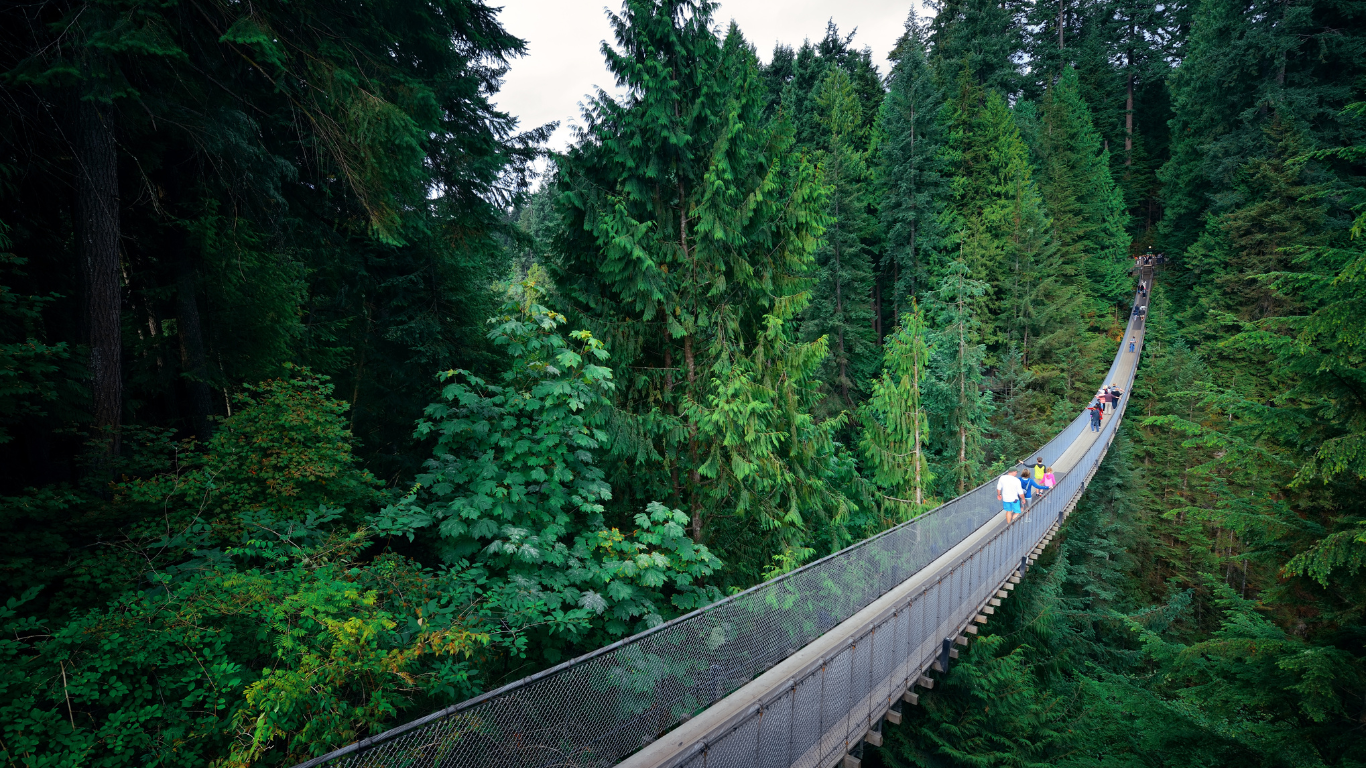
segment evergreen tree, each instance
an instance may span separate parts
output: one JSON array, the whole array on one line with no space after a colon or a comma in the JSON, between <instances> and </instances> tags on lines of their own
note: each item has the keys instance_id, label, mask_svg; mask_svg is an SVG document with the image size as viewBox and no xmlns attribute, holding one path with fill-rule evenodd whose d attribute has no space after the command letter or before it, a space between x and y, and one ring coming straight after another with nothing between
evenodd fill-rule
<instances>
[{"instance_id":1,"label":"evergreen tree","mask_svg":"<svg viewBox=\"0 0 1366 768\"><path fill-rule=\"evenodd\" d=\"M872 302L873 279L872 250L867 243L875 238L876 221L869 212L869 173L865 153L857 148L867 142L862 108L849 76L839 67L831 67L816 96L819 121L824 132L822 148L815 154L827 192L827 225L821 247L814 253L818 276L801 326L808 341L825 337L832 353L823 379L833 401L826 409L832 412L855 409L866 394L868 381L877 363L877 343Z\"/></svg>"},{"instance_id":2,"label":"evergreen tree","mask_svg":"<svg viewBox=\"0 0 1366 768\"><path fill-rule=\"evenodd\" d=\"M951 182L950 225L956 235L962 259L973 278L985 282L991 289L979 303L984 314L984 341L995 351L1013 343L1022 347L1028 360L1029 344L1041 331L1036 310L1041 289L1052 281L1048 270L1054 259L1049 223L1032 171L1027 149L1018 126L1003 97L994 91L984 92L964 71L959 77L957 94L947 104L951 134L947 149L949 161L958 170Z\"/></svg>"},{"instance_id":3,"label":"evergreen tree","mask_svg":"<svg viewBox=\"0 0 1366 768\"><path fill-rule=\"evenodd\" d=\"M933 481L926 456L929 445L929 418L924 393L933 386L929 380L930 349L928 345L929 331L923 310L913 303L912 308L899 322L896 330L885 342L882 374L872 383L872 394L860 413L864 427L860 443L871 469L870 481L881 490L881 506L884 523L889 525L909 520L935 505L927 492Z\"/></svg>"},{"instance_id":4,"label":"evergreen tree","mask_svg":"<svg viewBox=\"0 0 1366 768\"><path fill-rule=\"evenodd\" d=\"M906 22L905 30L892 54L893 65L889 79L889 90L879 118L879 209L886 245L880 268L882 282L891 289L893 318L900 318L902 302L908 297L932 290L939 275L939 252L944 246L944 216L947 187L946 170L942 156L944 139L940 111L943 106L928 63L925 28L912 11Z\"/></svg>"},{"instance_id":5,"label":"evergreen tree","mask_svg":"<svg viewBox=\"0 0 1366 768\"><path fill-rule=\"evenodd\" d=\"M938 329L931 337L930 380L935 383L929 394L932 440L936 445L941 471L936 472L946 497L960 495L980 482L985 466L985 434L991 410L991 398L981 374L987 351L981 341L983 326L974 310L988 290L987 284L971 278L969 265L960 257L949 264L940 287L927 300L928 311Z\"/></svg>"},{"instance_id":6,"label":"evergreen tree","mask_svg":"<svg viewBox=\"0 0 1366 768\"><path fill-rule=\"evenodd\" d=\"M1125 227L1124 202L1111 176L1109 151L1103 149L1086 103L1082 100L1074 67L1067 67L1043 100L1039 133L1040 188L1052 220L1056 254L1051 267L1058 280L1076 285L1078 276L1086 279L1086 294L1107 303L1118 304L1127 301L1130 291L1130 239Z\"/></svg>"},{"instance_id":7,"label":"evergreen tree","mask_svg":"<svg viewBox=\"0 0 1366 768\"><path fill-rule=\"evenodd\" d=\"M933 53L933 59L943 88L948 91L960 73L966 71L970 79L979 87L997 90L1014 97L1022 92L1025 81L1018 59L1025 49L1023 7L1012 3L995 2L991 0L944 0L932 5L936 12L928 27L928 37Z\"/></svg>"},{"instance_id":8,"label":"evergreen tree","mask_svg":"<svg viewBox=\"0 0 1366 768\"><path fill-rule=\"evenodd\" d=\"M754 52L733 27L722 42L711 31L711 2L631 0L613 20L618 48L604 47L609 66L630 95L620 102L602 93L591 104L589 125L578 145L561 161L560 186L566 225L559 244L558 285L594 334L605 340L623 375L615 400L620 416L611 428L620 463L609 479L627 507L658 499L688 511L693 539L714 541L724 550L737 571L754 574L775 555L806 547L804 529L848 513L851 504L831 478L834 423L820 423L810 415L817 396L816 372L828 352L826 342L794 343L793 321L806 305L814 250L824 227L826 200L813 168L789 150L792 140L784 125L765 121L765 91ZM713 531L711 521L734 528L724 535Z\"/></svg>"},{"instance_id":9,"label":"evergreen tree","mask_svg":"<svg viewBox=\"0 0 1366 768\"><path fill-rule=\"evenodd\" d=\"M1221 193L1233 187L1238 173L1251 156L1268 154L1262 132L1274 116L1297 125L1311 146L1340 146L1354 142L1362 128L1344 119L1340 108L1348 102L1366 55L1366 34L1361 33L1362 10L1356 4L1336 2L1289 4L1266 1L1246 4L1224 0L1202 0L1195 8L1184 60L1169 79L1174 112L1171 155L1159 174L1165 186L1165 212L1161 229L1166 251L1177 257L1200 236L1207 212L1220 213L1238 199Z\"/></svg>"}]
</instances>

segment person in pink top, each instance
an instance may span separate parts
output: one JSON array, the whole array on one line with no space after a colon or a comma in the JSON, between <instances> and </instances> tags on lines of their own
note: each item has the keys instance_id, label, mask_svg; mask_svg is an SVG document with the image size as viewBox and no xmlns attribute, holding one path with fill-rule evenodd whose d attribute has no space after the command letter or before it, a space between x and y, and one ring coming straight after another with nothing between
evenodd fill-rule
<instances>
[{"instance_id":1,"label":"person in pink top","mask_svg":"<svg viewBox=\"0 0 1366 768\"><path fill-rule=\"evenodd\" d=\"M1052 466L1046 468L1043 478L1043 483L1046 488L1051 489L1056 485L1055 477Z\"/></svg>"}]
</instances>

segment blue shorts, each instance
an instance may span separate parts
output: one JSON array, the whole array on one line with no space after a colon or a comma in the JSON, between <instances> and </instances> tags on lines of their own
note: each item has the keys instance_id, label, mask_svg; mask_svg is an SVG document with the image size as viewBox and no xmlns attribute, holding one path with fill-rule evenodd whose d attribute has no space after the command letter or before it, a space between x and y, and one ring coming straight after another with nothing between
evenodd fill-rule
<instances>
[{"instance_id":1,"label":"blue shorts","mask_svg":"<svg viewBox=\"0 0 1366 768\"><path fill-rule=\"evenodd\" d=\"M1016 514L1021 512L1021 503L1017 500L1012 502L1003 502L1004 511L1009 513Z\"/></svg>"}]
</instances>

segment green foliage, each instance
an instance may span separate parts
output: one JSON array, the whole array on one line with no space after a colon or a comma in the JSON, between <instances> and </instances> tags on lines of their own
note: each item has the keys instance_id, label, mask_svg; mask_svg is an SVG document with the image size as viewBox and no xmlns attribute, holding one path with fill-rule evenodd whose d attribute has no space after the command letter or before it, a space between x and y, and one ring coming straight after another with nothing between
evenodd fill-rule
<instances>
[{"instance_id":1,"label":"green foliage","mask_svg":"<svg viewBox=\"0 0 1366 768\"><path fill-rule=\"evenodd\" d=\"M502 314L493 319L492 342L507 353L512 363L501 384L491 384L462 370L443 372L442 400L429 406L417 429L419 437L435 436L434 455L418 478L416 492L389 510L384 530L431 539L442 560L453 565L473 561L490 584L517 590L525 599L543 604L557 622L578 622L566 638L541 638L537 645L548 661L558 661L570 643L582 651L663 622L666 617L700 607L721 597L705 580L721 565L714 555L685 536L687 516L653 501L632 519L635 528L628 534L606 524L603 505L613 496L598 462L608 438L602 429L614 384L603 344L586 331L574 331L567 340L559 329L566 319L541 305L545 276L535 267L525 282L512 288Z\"/></svg>"},{"instance_id":2,"label":"green foliage","mask_svg":"<svg viewBox=\"0 0 1366 768\"><path fill-rule=\"evenodd\" d=\"M943 224L945 189L950 170L943 159L944 132L939 115L943 104L928 61L926 31L912 10L894 53L894 64L889 77L889 91L879 116L879 210L886 241L883 271L891 270L889 282L893 298L893 318L899 320L904 299L932 290L941 270L940 251L944 244L945 233Z\"/></svg>"},{"instance_id":3,"label":"green foliage","mask_svg":"<svg viewBox=\"0 0 1366 768\"><path fill-rule=\"evenodd\" d=\"M69 496L65 503L116 511L156 504L158 516L139 516L117 543L126 575L113 580L118 589L105 605L37 616L20 613L42 587L7 602L0 690L5 691L4 748L8 760L23 765L242 765L303 760L377 731L405 711L455 702L478 690L479 659L524 652L526 638L512 627L557 620L519 595L488 590L481 574L468 570L432 570L393 554L364 557L373 534L353 523L373 513L374 479L355 466L339 403L319 378L301 370L296 377L265 382L238 398L238 411L223 422L205 453L114 486L110 501Z\"/></svg>"},{"instance_id":4,"label":"green foliage","mask_svg":"<svg viewBox=\"0 0 1366 768\"><path fill-rule=\"evenodd\" d=\"M701 2L633 2L613 18L617 47L604 47L609 67L631 94L621 102L600 94L589 110L590 123L578 145L559 164L560 203L566 219L557 248L556 281L577 315L607 345L623 377L615 392L613 488L626 510L655 499L687 511L694 541L715 543L739 584L751 584L774 555L808 546L811 528L838 526L853 504L835 481L838 454L831 435L839 420L822 423L810 416L818 394L815 377L827 353L829 339L795 342L795 320L808 302L814 255L828 221L826 193L813 168L793 147L789 128L766 119L767 95L754 52L735 27L719 40L710 27L713 4Z\"/></svg>"},{"instance_id":5,"label":"green foliage","mask_svg":"<svg viewBox=\"0 0 1366 768\"><path fill-rule=\"evenodd\" d=\"M985 0L943 0L929 26L929 39L934 51L934 60L941 84L947 91L962 72L975 86L1014 96L1020 92L1024 84L1018 53L1024 49L1024 19L1018 15L1016 5Z\"/></svg>"},{"instance_id":6,"label":"green foliage","mask_svg":"<svg viewBox=\"0 0 1366 768\"><path fill-rule=\"evenodd\" d=\"M905 726L892 731L886 763L892 766L916 766L922 768L946 766L1052 766L1068 751L1070 736L1066 728L1067 708L1064 700L1040 687L1027 661L1028 649L1023 647L1003 654L1003 637L989 636L974 644L948 673L946 692L922 696L924 712L910 734Z\"/></svg>"},{"instance_id":7,"label":"green foliage","mask_svg":"<svg viewBox=\"0 0 1366 768\"><path fill-rule=\"evenodd\" d=\"M53 296L18 296L9 286L0 283L0 339L5 339L0 344L0 445L13 439L10 429L28 419L45 416L48 409L58 400L63 376L69 377L73 375L68 346L64 341L51 344L42 341L42 308L53 301ZM0 265L12 272L23 266L24 260L2 250L8 246L4 228L0 221Z\"/></svg>"},{"instance_id":8,"label":"green foliage","mask_svg":"<svg viewBox=\"0 0 1366 768\"><path fill-rule=\"evenodd\" d=\"M1077 276L1084 276L1089 284L1088 294L1112 304L1124 303L1130 296L1130 238L1125 228L1123 199L1111 176L1110 157L1092 123L1090 109L1082 99L1075 68L1066 67L1057 83L1047 91L1042 103L1039 139L1040 188L1049 210L1057 249L1053 269L1065 280L1075 283Z\"/></svg>"},{"instance_id":9,"label":"green foliage","mask_svg":"<svg viewBox=\"0 0 1366 768\"><path fill-rule=\"evenodd\" d=\"M933 481L926 456L929 446L929 413L922 393L930 388L928 331L924 312L913 303L911 311L902 318L895 333L885 341L884 371L873 383L871 397L860 413L864 430L860 442L871 471L870 481L881 490L883 519L887 525L903 522L933 507L934 503L927 491Z\"/></svg>"},{"instance_id":10,"label":"green foliage","mask_svg":"<svg viewBox=\"0 0 1366 768\"><path fill-rule=\"evenodd\" d=\"M377 502L379 482L368 471L358 468L345 415L349 405L332 397L333 386L308 370L286 365L287 376L244 387L244 393L235 397L237 412L221 420L203 453L187 453L174 472L114 484L115 503L192 510L195 516L211 521L223 516L239 516L249 511L268 511L279 519L300 519L322 508L365 508Z\"/></svg>"},{"instance_id":11,"label":"green foliage","mask_svg":"<svg viewBox=\"0 0 1366 768\"><path fill-rule=\"evenodd\" d=\"M933 385L927 393L928 410L931 414L931 436L943 470L934 473L940 478L944 497L951 498L977 485L984 478L983 446L988 418L991 412L991 393L984 388L982 366L987 352L981 342L983 325L973 308L987 290L985 283L969 278L969 266L961 260L954 260L947 268L947 274L938 291L930 296L928 312L939 329L930 339L929 345L933 351L929 366L929 379Z\"/></svg>"},{"instance_id":12,"label":"green foliage","mask_svg":"<svg viewBox=\"0 0 1366 768\"><path fill-rule=\"evenodd\" d=\"M876 365L873 308L868 300L873 291L872 243L877 240L876 220L870 213L870 173L865 153L859 150L867 141L863 109L849 76L840 67L831 67L816 92L816 109L822 135L815 154L827 192L827 215L829 223L824 232L823 245L813 254L817 275L810 302L803 314L802 331L807 340L826 339L831 354L822 377L828 395L825 410L834 413L853 409L866 397L869 379Z\"/></svg>"}]
</instances>

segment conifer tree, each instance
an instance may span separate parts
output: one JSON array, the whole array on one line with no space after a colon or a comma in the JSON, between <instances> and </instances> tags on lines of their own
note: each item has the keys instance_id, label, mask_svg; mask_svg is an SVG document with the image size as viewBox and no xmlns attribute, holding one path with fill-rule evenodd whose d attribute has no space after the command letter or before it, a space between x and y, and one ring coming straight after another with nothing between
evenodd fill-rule
<instances>
[{"instance_id":1,"label":"conifer tree","mask_svg":"<svg viewBox=\"0 0 1366 768\"><path fill-rule=\"evenodd\" d=\"M1077 285L1078 276L1086 280L1087 293L1095 299L1116 304L1127 300L1131 288L1129 254L1130 238L1124 226L1124 202L1111 175L1109 150L1103 149L1100 136L1093 126L1088 105L1082 100L1076 70L1066 66L1058 82L1046 91L1040 114L1039 143L1040 189L1053 222L1052 231L1057 248L1051 271L1057 279Z\"/></svg>"},{"instance_id":2,"label":"conifer tree","mask_svg":"<svg viewBox=\"0 0 1366 768\"><path fill-rule=\"evenodd\" d=\"M938 474L946 496L960 495L980 481L984 466L985 434L991 410L991 395L985 388L982 370L987 348L981 343L982 326L975 309L989 288L985 283L971 278L969 264L961 257L949 264L938 290L931 294L928 303L929 313L938 328L931 337L930 379L934 384L930 392L931 412L937 419L932 420L932 431L944 471Z\"/></svg>"},{"instance_id":3,"label":"conifer tree","mask_svg":"<svg viewBox=\"0 0 1366 768\"><path fill-rule=\"evenodd\" d=\"M1023 15L1014 4L985 0L943 0L929 25L929 39L933 52L933 59L944 88L949 89L961 71L966 70L971 80L981 87L995 89L1012 96L1022 93L1025 81L1017 56L1025 50Z\"/></svg>"},{"instance_id":4,"label":"conifer tree","mask_svg":"<svg viewBox=\"0 0 1366 768\"><path fill-rule=\"evenodd\" d=\"M833 401L827 411L854 410L867 392L867 383L877 363L877 345L872 304L872 250L867 243L875 238L876 221L869 212L869 175L866 153L858 149L867 142L863 111L850 77L839 67L830 67L816 95L817 116L823 132L821 149L815 154L827 192L827 226L822 244L815 254L817 273L811 301L804 314L803 333L809 341L825 336L831 352L823 379Z\"/></svg>"},{"instance_id":5,"label":"conifer tree","mask_svg":"<svg viewBox=\"0 0 1366 768\"><path fill-rule=\"evenodd\" d=\"M996 351L1011 343L1021 346L1027 361L1030 342L1042 331L1036 313L1042 291L1050 282L1048 269L1054 257L1050 227L1018 125L1003 97L997 91L984 91L965 70L959 76L956 93L947 106L951 134L947 147L948 161L958 170L951 182L950 222L960 250L960 257L973 279L985 282L990 288L979 303L983 317L985 342Z\"/></svg>"},{"instance_id":6,"label":"conifer tree","mask_svg":"<svg viewBox=\"0 0 1366 768\"><path fill-rule=\"evenodd\" d=\"M880 489L884 524L904 522L933 506L929 489L933 480L926 457L929 446L929 415L924 394L931 386L929 379L930 348L928 344L929 330L923 310L912 301L912 308L901 320L884 345L883 372L872 384L872 394L860 413L864 429L859 441L873 474L869 479Z\"/></svg>"},{"instance_id":7,"label":"conifer tree","mask_svg":"<svg viewBox=\"0 0 1366 768\"><path fill-rule=\"evenodd\" d=\"M613 20L617 47L603 46L609 67L629 94L619 101L601 93L589 106L589 126L576 147L560 163L560 203L567 222L559 242L558 285L593 333L606 341L622 372L615 401L619 415L610 429L619 461L611 481L625 507L657 499L687 511L694 540L713 540L710 520L733 527L718 540L720 550L745 543L735 570L754 573L776 553L800 551L807 526L848 513L851 502L829 481L835 449L830 430L840 422L822 423L810 415L819 391L814 377L828 350L825 340L796 343L792 324L807 303L813 252L826 223L826 198L813 168L791 149L787 126L765 120L766 91L753 50L733 26L722 42L711 30L712 2L631 0Z\"/></svg>"},{"instance_id":8,"label":"conifer tree","mask_svg":"<svg viewBox=\"0 0 1366 768\"><path fill-rule=\"evenodd\" d=\"M912 10L906 22L905 30L891 56L893 61L888 92L879 117L879 211L885 239L884 255L880 264L881 278L891 291L893 318L900 318L903 300L933 289L939 276L938 252L944 245L944 217L947 188L946 170L942 157L944 137L941 121L942 102L928 62L925 27Z\"/></svg>"},{"instance_id":9,"label":"conifer tree","mask_svg":"<svg viewBox=\"0 0 1366 768\"><path fill-rule=\"evenodd\" d=\"M1228 0L1203 0L1196 5L1184 59L1169 80L1174 113L1170 157L1158 175L1165 186L1165 210L1161 230L1169 255L1177 256L1202 234L1207 212L1221 213L1237 199L1221 193L1232 187L1245 162L1254 154L1269 155L1261 133L1274 116L1297 123L1313 145L1336 146L1351 142L1360 132L1339 110L1349 99L1366 57L1366 34L1362 33L1361 7L1347 3L1288 4L1267 0L1245 3Z\"/></svg>"}]
</instances>

